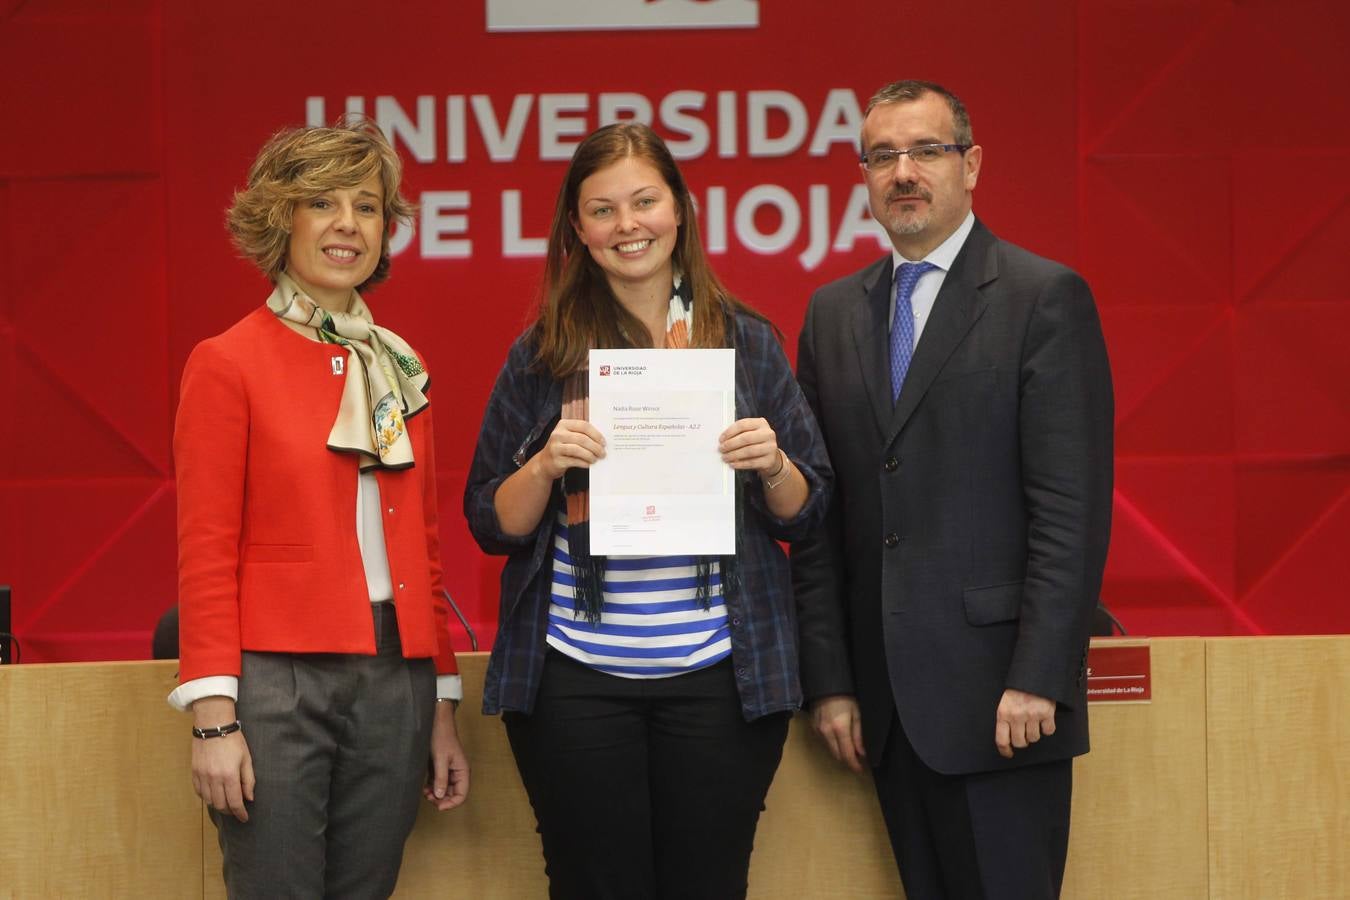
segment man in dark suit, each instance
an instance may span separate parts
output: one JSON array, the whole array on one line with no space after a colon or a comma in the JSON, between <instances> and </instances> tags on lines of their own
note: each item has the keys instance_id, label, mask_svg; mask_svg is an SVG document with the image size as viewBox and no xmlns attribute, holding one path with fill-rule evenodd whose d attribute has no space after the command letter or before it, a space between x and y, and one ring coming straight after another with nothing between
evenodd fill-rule
<instances>
[{"instance_id":1,"label":"man in dark suit","mask_svg":"<svg viewBox=\"0 0 1350 900\"><path fill-rule=\"evenodd\" d=\"M822 428L836 473L836 494L825 529L793 547L794 582L800 614L803 679L815 726L837 757L858 771L869 762L908 898L1058 896L1067 852L1073 757L1088 751L1084 658L1109 538L1113 461L1113 405L1110 373L1099 320L1089 288L1076 273L996 238L970 211L982 158L962 103L938 84L904 81L883 87L868 105L862 129L862 168L873 214L890 235L895 253L818 291L811 300L799 346L799 378Z\"/></svg>"}]
</instances>

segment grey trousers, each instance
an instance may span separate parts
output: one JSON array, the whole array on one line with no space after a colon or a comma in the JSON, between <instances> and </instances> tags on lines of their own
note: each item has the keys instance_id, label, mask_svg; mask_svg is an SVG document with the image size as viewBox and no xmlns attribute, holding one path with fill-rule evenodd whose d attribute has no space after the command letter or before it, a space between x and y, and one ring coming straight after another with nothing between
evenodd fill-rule
<instances>
[{"instance_id":1,"label":"grey trousers","mask_svg":"<svg viewBox=\"0 0 1350 900\"><path fill-rule=\"evenodd\" d=\"M243 653L237 710L252 757L257 782L247 824L212 810L224 859L224 876L229 898L386 898L396 886L405 841L415 821L421 788L425 781L435 700L435 673L432 659L403 659L392 604L373 605L378 655Z\"/></svg>"}]
</instances>

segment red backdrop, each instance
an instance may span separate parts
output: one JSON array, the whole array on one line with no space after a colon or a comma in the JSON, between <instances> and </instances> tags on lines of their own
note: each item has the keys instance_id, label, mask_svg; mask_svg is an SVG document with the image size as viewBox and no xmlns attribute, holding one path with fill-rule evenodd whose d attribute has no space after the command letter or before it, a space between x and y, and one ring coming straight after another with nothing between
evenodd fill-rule
<instances>
[{"instance_id":1,"label":"red backdrop","mask_svg":"<svg viewBox=\"0 0 1350 900\"><path fill-rule=\"evenodd\" d=\"M434 378L447 583L487 639L494 628L498 563L476 551L459 512L463 482L486 395L508 345L527 320L542 263L536 255L570 146L614 108L650 107L658 129L679 146L723 280L795 337L812 288L874 260L881 249L856 205L860 182L851 144L858 102L896 76L940 80L966 99L986 160L975 209L998 234L1079 268L1093 285L1102 310L1117 384L1117 517L1103 598L1134 632L1157 634L1350 631L1346 555L1350 526L1350 357L1341 346L1350 330L1350 100L1350 12L1343 3L1094 0L1023 3L760 3L757 28L490 33L482 0L394 3L375 15L367 2L313 4L0 0L0 224L0 395L6 404L0 434L0 582L14 585L15 624L28 661L146 657L152 623L175 598L174 501L170 439L179 372L193 343L229 325L266 296L266 282L231 252L221 216L261 142L280 126L336 117L351 99L393 127L423 219L371 306L426 354ZM685 0L616 0L660 13Z\"/></svg>"}]
</instances>

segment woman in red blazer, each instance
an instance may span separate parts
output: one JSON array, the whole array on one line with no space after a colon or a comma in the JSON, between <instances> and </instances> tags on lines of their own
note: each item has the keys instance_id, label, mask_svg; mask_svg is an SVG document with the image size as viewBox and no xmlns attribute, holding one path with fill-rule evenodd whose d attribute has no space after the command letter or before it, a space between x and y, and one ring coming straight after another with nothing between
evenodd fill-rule
<instances>
[{"instance_id":1,"label":"woman in red blazer","mask_svg":"<svg viewBox=\"0 0 1350 900\"><path fill-rule=\"evenodd\" d=\"M229 896L388 896L393 890L420 792L442 811L461 804L468 790L468 765L457 737L453 709L461 694L441 593L432 417L423 363L398 335L375 324L360 294L388 276L391 223L413 211L399 193L400 161L377 127L363 119L328 128L284 130L265 144L228 214L235 243L275 284L265 304L193 350L185 368L174 438L178 493L181 682L169 702L193 713L193 788L209 805L219 833Z\"/></svg>"}]
</instances>

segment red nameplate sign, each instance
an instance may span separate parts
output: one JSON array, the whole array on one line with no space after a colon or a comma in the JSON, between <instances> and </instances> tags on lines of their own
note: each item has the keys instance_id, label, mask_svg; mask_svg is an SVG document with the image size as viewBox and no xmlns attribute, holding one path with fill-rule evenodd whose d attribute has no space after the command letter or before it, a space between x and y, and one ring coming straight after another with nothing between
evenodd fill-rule
<instances>
[{"instance_id":1,"label":"red nameplate sign","mask_svg":"<svg viewBox=\"0 0 1350 900\"><path fill-rule=\"evenodd\" d=\"M1150 648L1148 644L1119 646L1107 642L1090 646L1087 658L1087 698L1089 702L1145 702L1151 700Z\"/></svg>"}]
</instances>

